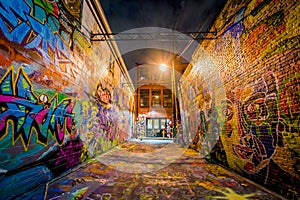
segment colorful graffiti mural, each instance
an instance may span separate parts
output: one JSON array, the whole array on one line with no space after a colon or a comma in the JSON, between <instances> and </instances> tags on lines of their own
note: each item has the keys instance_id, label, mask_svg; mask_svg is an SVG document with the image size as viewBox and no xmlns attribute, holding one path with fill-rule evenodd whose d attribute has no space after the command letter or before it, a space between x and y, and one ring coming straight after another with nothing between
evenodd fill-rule
<instances>
[{"instance_id":1,"label":"colorful graffiti mural","mask_svg":"<svg viewBox=\"0 0 300 200\"><path fill-rule=\"evenodd\" d=\"M34 49L39 52L41 56L43 61L50 64L51 59L53 62L53 58L59 59L61 57L54 56L52 59L50 56L50 51L54 53L60 53L58 54L65 57L70 57L70 52L62 40L58 35L53 34L53 32L58 32L59 28L58 26L60 23L58 19L59 14L58 5L54 2L40 1L21 1L15 2L7 1L1 2L1 16L0 20L1 32L8 40L21 45L27 48ZM32 10L34 12L29 12Z\"/></svg>"},{"instance_id":2,"label":"colorful graffiti mural","mask_svg":"<svg viewBox=\"0 0 300 200\"><path fill-rule=\"evenodd\" d=\"M47 93L42 92L37 95L32 84L27 75L22 67L17 68L15 73L14 67L10 67L0 81L0 98L1 112L0 117L1 125L0 129L1 159L0 169L5 170L12 170L40 159L47 150L54 146L61 146L68 140L75 138L78 134L75 128L74 114L73 110L75 106L75 102L68 98L59 97L57 93L50 97ZM27 157L31 154L31 158Z\"/></svg>"},{"instance_id":3,"label":"colorful graffiti mural","mask_svg":"<svg viewBox=\"0 0 300 200\"><path fill-rule=\"evenodd\" d=\"M99 73L94 71L95 67L93 63L90 59L95 57L96 52L91 47L91 45L87 38L81 30L87 27L80 27L80 19L76 19L64 8L67 7L53 1L36 0L22 1L15 3L10 1L4 2L0 2L1 7L0 24L0 34L4 39L1 45L3 61L2 66L10 66L14 60L23 60L32 69L27 71L29 77L35 82L50 88L70 94L75 97L84 95L82 88L89 88L89 80L94 81ZM81 8L80 2L75 6ZM72 2L66 5L70 5L75 4ZM99 48L105 48L102 44ZM107 58L102 61L108 62ZM24 52L24 48L29 50ZM88 63L88 67L83 66ZM74 88L74 83L78 86ZM98 61L102 64L104 62Z\"/></svg>"},{"instance_id":4,"label":"colorful graffiti mural","mask_svg":"<svg viewBox=\"0 0 300 200\"><path fill-rule=\"evenodd\" d=\"M278 89L277 80L273 73L269 72L261 79L257 81L255 85L251 87L247 87L242 90L237 90L234 96L234 100L229 100L229 103L233 103L236 110L232 110L235 116L225 123L231 123L231 121L237 122L237 130L229 130L231 134L225 139L227 144L230 140L232 146L230 151L234 152L236 156L246 161L243 165L243 170L252 171L260 165L265 166L265 161L271 158L275 151L277 145L282 146L282 137L279 126L280 125L276 94Z\"/></svg>"},{"instance_id":5,"label":"colorful graffiti mural","mask_svg":"<svg viewBox=\"0 0 300 200\"><path fill-rule=\"evenodd\" d=\"M244 88L240 88L228 95L229 99L224 100L222 109L225 124L221 133L221 140L227 157L226 163L237 171L243 171L244 173L259 176L256 178L264 181L260 183L268 185L268 181L273 179L272 176L276 173L282 174L277 178L286 183L283 179L289 180L290 183L297 185L300 181L296 179L299 175L298 168L299 151L294 147L298 140L295 136L292 141L285 138L285 135L297 135L299 128L292 123L286 120L286 116L282 115L280 101L278 81L273 72L267 72L263 77L255 81L255 83ZM287 119L293 119L297 121L297 118L292 117ZM292 114L297 116L296 111ZM269 173L265 173L266 169ZM294 98L298 98L296 95Z\"/></svg>"},{"instance_id":6,"label":"colorful graffiti mural","mask_svg":"<svg viewBox=\"0 0 300 200\"><path fill-rule=\"evenodd\" d=\"M56 176L81 164L96 155L104 152L121 142L129 138L131 124L130 113L130 92L121 85L128 80L122 72L119 65L114 61L114 57L107 43L91 44L87 35L92 31L98 31L96 20L85 19L92 15L84 1L75 1L21 0L19 1L0 1L0 8L0 147L0 188L0 197L5 199L19 197L26 191L30 191L38 197L42 189L36 186L42 185ZM22 184L27 186L23 188L18 187ZM35 170L40 173L34 174Z\"/></svg>"},{"instance_id":7,"label":"colorful graffiti mural","mask_svg":"<svg viewBox=\"0 0 300 200\"><path fill-rule=\"evenodd\" d=\"M225 165L260 184L277 192L290 199L299 199L300 193L298 186L300 182L299 169L299 112L299 27L294 26L299 17L300 3L285 1L262 1L254 0L249 2L242 1L238 4L234 1L229 0L212 27L218 28L219 38L214 41L204 41L195 52L191 69L186 72L182 81L181 88L182 115L186 117L182 124L189 133L185 133L184 137L189 139L193 147L199 151L209 143L209 139L204 134L215 134L221 138L211 150L207 158ZM209 60L203 54L211 56L214 67L211 67ZM219 74L222 81L220 85L214 83ZM214 105L211 100L215 101Z\"/></svg>"},{"instance_id":8,"label":"colorful graffiti mural","mask_svg":"<svg viewBox=\"0 0 300 200\"><path fill-rule=\"evenodd\" d=\"M10 68L0 82L1 94L0 99L1 109L2 111L1 116L0 139L2 139L8 134L12 135L12 141L14 145L20 137L25 150L27 151L32 133L37 133L37 142L38 142L46 146L47 144L48 131L55 137L57 144L61 145L64 141L65 135L73 135L72 131L74 123L73 119L74 115L72 112L74 104L70 99L65 99L58 104L56 96L51 99L51 101L47 95L43 94L38 97L33 93L32 85L22 68L19 68L14 80L14 75L13 68Z\"/></svg>"}]
</instances>

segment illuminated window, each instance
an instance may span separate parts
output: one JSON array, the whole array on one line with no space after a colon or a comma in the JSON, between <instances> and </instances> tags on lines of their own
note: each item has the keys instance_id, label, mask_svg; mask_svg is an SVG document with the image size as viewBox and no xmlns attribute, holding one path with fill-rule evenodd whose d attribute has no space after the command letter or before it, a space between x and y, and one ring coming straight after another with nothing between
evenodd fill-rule
<instances>
[{"instance_id":1,"label":"illuminated window","mask_svg":"<svg viewBox=\"0 0 300 200\"><path fill-rule=\"evenodd\" d=\"M155 119L157 118L153 119L154 124L153 122L154 125L153 128L157 130L159 130L159 119Z\"/></svg>"},{"instance_id":2,"label":"illuminated window","mask_svg":"<svg viewBox=\"0 0 300 200\"><path fill-rule=\"evenodd\" d=\"M163 106L167 108L171 108L172 106L172 91L169 89L164 89L163 92Z\"/></svg>"},{"instance_id":3,"label":"illuminated window","mask_svg":"<svg viewBox=\"0 0 300 200\"><path fill-rule=\"evenodd\" d=\"M140 89L140 106L141 108L145 108L149 107L149 89Z\"/></svg>"},{"instance_id":4,"label":"illuminated window","mask_svg":"<svg viewBox=\"0 0 300 200\"><path fill-rule=\"evenodd\" d=\"M160 107L161 105L161 100L160 96L161 94L161 90L159 89L153 89L152 92L152 107Z\"/></svg>"}]
</instances>

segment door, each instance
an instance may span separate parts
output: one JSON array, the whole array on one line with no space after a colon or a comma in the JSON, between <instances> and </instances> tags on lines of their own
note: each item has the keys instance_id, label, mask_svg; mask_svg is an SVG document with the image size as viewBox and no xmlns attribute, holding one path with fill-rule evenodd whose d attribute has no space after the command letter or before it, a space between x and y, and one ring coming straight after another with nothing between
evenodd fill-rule
<instances>
[{"instance_id":1,"label":"door","mask_svg":"<svg viewBox=\"0 0 300 200\"><path fill-rule=\"evenodd\" d=\"M166 118L147 118L146 121L146 136L149 137L155 137L159 136L162 137L159 134L160 130L165 128Z\"/></svg>"}]
</instances>

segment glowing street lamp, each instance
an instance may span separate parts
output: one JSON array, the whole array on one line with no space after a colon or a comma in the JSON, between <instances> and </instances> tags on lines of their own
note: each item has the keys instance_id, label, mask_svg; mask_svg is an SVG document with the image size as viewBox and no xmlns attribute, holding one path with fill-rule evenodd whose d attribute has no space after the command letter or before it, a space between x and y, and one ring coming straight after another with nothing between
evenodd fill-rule
<instances>
[{"instance_id":1,"label":"glowing street lamp","mask_svg":"<svg viewBox=\"0 0 300 200\"><path fill-rule=\"evenodd\" d=\"M160 64L159 67L161 71L166 71L167 67L167 65L165 64Z\"/></svg>"}]
</instances>

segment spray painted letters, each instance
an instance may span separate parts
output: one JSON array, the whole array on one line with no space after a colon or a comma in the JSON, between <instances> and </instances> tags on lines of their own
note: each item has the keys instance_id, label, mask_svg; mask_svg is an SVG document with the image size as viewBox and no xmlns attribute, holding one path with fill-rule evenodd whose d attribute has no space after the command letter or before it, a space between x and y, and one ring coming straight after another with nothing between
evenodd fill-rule
<instances>
[{"instance_id":1,"label":"spray painted letters","mask_svg":"<svg viewBox=\"0 0 300 200\"><path fill-rule=\"evenodd\" d=\"M62 145L65 137L65 133L72 134L72 127L74 124L74 116L72 112L75 103L68 99L64 99L58 104L56 94L50 101L47 95L43 94L38 97L34 94L32 85L30 81L22 68L19 68L15 80L14 75L13 68L10 68L0 82L0 105L1 109L0 116L1 123L0 124L0 140L9 134L12 135L13 146L20 137L25 150L27 150L32 133L37 133L37 141L43 145L47 145L47 140L49 131L54 136L58 144Z\"/></svg>"}]
</instances>

